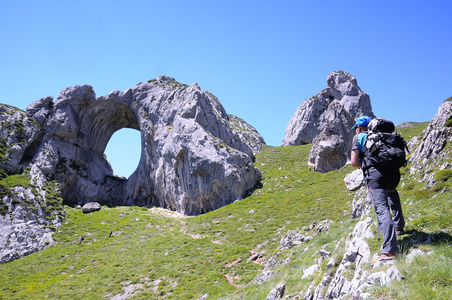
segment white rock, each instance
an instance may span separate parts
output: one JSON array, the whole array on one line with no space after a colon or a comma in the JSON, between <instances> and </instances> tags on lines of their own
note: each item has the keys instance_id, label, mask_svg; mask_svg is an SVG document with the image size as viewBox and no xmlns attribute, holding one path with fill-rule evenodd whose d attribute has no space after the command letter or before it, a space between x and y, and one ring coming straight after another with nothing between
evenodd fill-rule
<instances>
[{"instance_id":1,"label":"white rock","mask_svg":"<svg viewBox=\"0 0 452 300\"><path fill-rule=\"evenodd\" d=\"M314 275L314 273L318 270L319 266L315 264L316 265L309 266L311 267L305 268L303 270L303 274L301 278L302 279L304 279L310 276Z\"/></svg>"},{"instance_id":2,"label":"white rock","mask_svg":"<svg viewBox=\"0 0 452 300\"><path fill-rule=\"evenodd\" d=\"M361 169L357 169L353 171L345 176L344 181L345 184L348 190L352 191L356 190L363 185L363 177L364 179L363 173Z\"/></svg>"},{"instance_id":3,"label":"white rock","mask_svg":"<svg viewBox=\"0 0 452 300\"><path fill-rule=\"evenodd\" d=\"M98 211L101 209L101 205L97 202L90 202L85 204L84 204L82 208L82 212L85 213L89 213L93 212Z\"/></svg>"},{"instance_id":4,"label":"white rock","mask_svg":"<svg viewBox=\"0 0 452 300\"><path fill-rule=\"evenodd\" d=\"M411 264L416 257L422 255L427 255L433 253L431 252L425 252L419 249L413 249L408 253L410 254L407 254L405 259L407 264Z\"/></svg>"},{"instance_id":5,"label":"white rock","mask_svg":"<svg viewBox=\"0 0 452 300\"><path fill-rule=\"evenodd\" d=\"M297 109L286 128L284 139L282 143L283 146L308 144L312 144L309 160L309 164L313 166L315 171L326 172L341 168L349 161L352 140L354 133L351 129L355 122L356 118L363 115L374 116L371 105L369 95L360 89L354 76L346 72L340 71L328 74L327 81L327 88L323 90L317 95L303 101Z\"/></svg>"}]
</instances>

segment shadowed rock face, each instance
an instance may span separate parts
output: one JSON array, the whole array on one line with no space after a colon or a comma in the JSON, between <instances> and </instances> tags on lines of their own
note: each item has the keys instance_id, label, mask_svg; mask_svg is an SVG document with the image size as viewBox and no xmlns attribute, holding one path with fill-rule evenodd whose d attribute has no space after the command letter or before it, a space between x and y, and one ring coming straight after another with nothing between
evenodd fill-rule
<instances>
[{"instance_id":1,"label":"shadowed rock face","mask_svg":"<svg viewBox=\"0 0 452 300\"><path fill-rule=\"evenodd\" d=\"M27 107L27 115L35 119L43 128L36 152L31 165L31 176L37 183L55 179L61 183L62 196L66 203L79 204L95 201L105 204L118 205L156 205L190 215L202 213L213 210L242 198L246 191L252 188L260 178L260 172L252 165L254 158L253 151L245 141L249 135L254 135L253 140L263 140L256 131L239 132L238 126L233 126L223 107L213 95L200 89L196 83L190 86L183 85L168 77L163 76L138 85L124 92L114 91L106 96L97 98L91 86L73 86L62 91L53 104L51 97L38 100ZM113 176L112 169L105 157L104 151L112 135L121 128L131 128L141 131L141 156L138 167L128 179Z\"/></svg>"}]
</instances>

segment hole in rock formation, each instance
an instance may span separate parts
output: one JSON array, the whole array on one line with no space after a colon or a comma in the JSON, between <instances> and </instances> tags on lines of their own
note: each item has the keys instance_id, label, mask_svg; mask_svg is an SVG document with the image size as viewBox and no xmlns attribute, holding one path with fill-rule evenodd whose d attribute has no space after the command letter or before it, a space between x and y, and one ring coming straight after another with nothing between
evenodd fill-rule
<instances>
[{"instance_id":1,"label":"hole in rock formation","mask_svg":"<svg viewBox=\"0 0 452 300\"><path fill-rule=\"evenodd\" d=\"M115 132L108 142L105 154L113 170L114 175L128 178L137 168L141 154L141 140L140 131L134 129L124 128Z\"/></svg>"},{"instance_id":2,"label":"hole in rock formation","mask_svg":"<svg viewBox=\"0 0 452 300\"><path fill-rule=\"evenodd\" d=\"M96 97L91 85L75 86L63 90L47 113L49 119L45 123L41 146L30 145L26 154L30 157L39 149L38 153L31 159L38 177L59 181L64 204L71 206L94 202L114 206L122 205L157 206L173 210L188 215L193 215L208 212L243 198L247 190L251 189L260 178L260 173L253 165L254 155L242 136L245 131L237 126L232 126L230 119L217 99L209 93L201 90L197 83L190 86L179 84L169 77L160 77L154 81L145 82L123 92L115 90L106 96ZM28 112L35 115L43 109L43 104L39 102Z\"/></svg>"}]
</instances>

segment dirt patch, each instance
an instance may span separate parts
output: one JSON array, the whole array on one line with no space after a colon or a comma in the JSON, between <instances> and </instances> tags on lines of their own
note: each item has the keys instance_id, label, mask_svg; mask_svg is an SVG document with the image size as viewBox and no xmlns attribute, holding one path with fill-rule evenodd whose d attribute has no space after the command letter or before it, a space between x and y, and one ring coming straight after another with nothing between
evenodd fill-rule
<instances>
[{"instance_id":1,"label":"dirt patch","mask_svg":"<svg viewBox=\"0 0 452 300\"><path fill-rule=\"evenodd\" d=\"M153 213L167 217L175 219L183 219L189 217L180 213L173 211L165 209L158 207L153 207L148 210L151 211Z\"/></svg>"},{"instance_id":2,"label":"dirt patch","mask_svg":"<svg viewBox=\"0 0 452 300\"><path fill-rule=\"evenodd\" d=\"M237 265L241 263L241 258L239 258L234 261L223 266L228 268L236 265Z\"/></svg>"},{"instance_id":3,"label":"dirt patch","mask_svg":"<svg viewBox=\"0 0 452 300\"><path fill-rule=\"evenodd\" d=\"M232 276L228 274L225 275L225 276L229 284L236 288L237 289L241 288L241 285L236 284L234 283L234 279L239 279L239 276Z\"/></svg>"},{"instance_id":4,"label":"dirt patch","mask_svg":"<svg viewBox=\"0 0 452 300\"><path fill-rule=\"evenodd\" d=\"M250 261L259 265L264 266L266 265L266 258L265 260L264 255L262 252L258 252L254 250L250 250L250 256L247 261L250 262Z\"/></svg>"}]
</instances>

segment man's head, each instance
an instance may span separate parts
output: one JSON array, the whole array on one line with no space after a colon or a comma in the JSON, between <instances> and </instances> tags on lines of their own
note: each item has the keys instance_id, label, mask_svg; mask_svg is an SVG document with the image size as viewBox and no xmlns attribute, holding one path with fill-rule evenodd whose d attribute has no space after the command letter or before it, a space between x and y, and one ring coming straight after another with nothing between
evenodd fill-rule
<instances>
[{"instance_id":1,"label":"man's head","mask_svg":"<svg viewBox=\"0 0 452 300\"><path fill-rule=\"evenodd\" d=\"M367 130L367 126L371 120L371 118L367 116L361 116L363 117L359 117L356 121L355 124L352 128L352 130L356 130L357 129L361 132Z\"/></svg>"}]
</instances>

